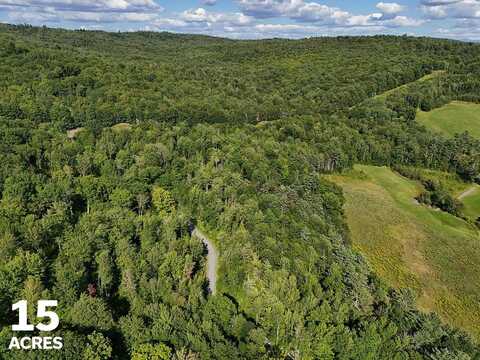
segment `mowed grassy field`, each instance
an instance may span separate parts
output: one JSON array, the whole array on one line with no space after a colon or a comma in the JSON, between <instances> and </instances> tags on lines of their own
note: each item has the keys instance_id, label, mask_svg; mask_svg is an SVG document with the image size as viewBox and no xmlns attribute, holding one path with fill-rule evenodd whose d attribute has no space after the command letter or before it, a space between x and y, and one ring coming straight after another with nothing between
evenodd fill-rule
<instances>
[{"instance_id":1,"label":"mowed grassy field","mask_svg":"<svg viewBox=\"0 0 480 360\"><path fill-rule=\"evenodd\" d=\"M480 104L477 104L455 101L440 108L427 112L418 111L417 116L417 121L434 131L438 132L451 137L458 133L462 133L468 131L473 137L480 138Z\"/></svg>"},{"instance_id":2,"label":"mowed grassy field","mask_svg":"<svg viewBox=\"0 0 480 360\"><path fill-rule=\"evenodd\" d=\"M395 288L412 288L417 296L417 302L422 311L436 311L444 321L464 329L476 338L480 340L480 283L479 279L480 265L480 235L476 228L464 221L449 214L418 204L414 199L422 189L420 184L402 177L385 167L363 166L358 165L350 172L340 175L334 175L327 177L343 188L346 199L345 211L354 247L366 256L376 273Z\"/></svg>"},{"instance_id":3,"label":"mowed grassy field","mask_svg":"<svg viewBox=\"0 0 480 360\"><path fill-rule=\"evenodd\" d=\"M472 187L472 191L468 191L468 195L464 196L460 199L464 205L464 209L463 211L466 216L473 220L479 219L480 215L480 186L478 185Z\"/></svg>"}]
</instances>

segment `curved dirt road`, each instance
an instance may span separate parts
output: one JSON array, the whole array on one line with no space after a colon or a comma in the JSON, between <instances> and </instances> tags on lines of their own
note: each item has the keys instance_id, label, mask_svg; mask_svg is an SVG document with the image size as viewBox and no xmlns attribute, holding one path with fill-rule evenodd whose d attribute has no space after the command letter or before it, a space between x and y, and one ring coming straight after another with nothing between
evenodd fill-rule
<instances>
[{"instance_id":1,"label":"curved dirt road","mask_svg":"<svg viewBox=\"0 0 480 360\"><path fill-rule=\"evenodd\" d=\"M461 200L466 197L467 197L476 191L478 187L475 185L468 189L460 195L459 195L457 199L460 200Z\"/></svg>"},{"instance_id":2,"label":"curved dirt road","mask_svg":"<svg viewBox=\"0 0 480 360\"><path fill-rule=\"evenodd\" d=\"M212 242L199 230L195 227L192 232L192 236L194 236L201 240L203 244L207 247L208 252L207 259L207 276L209 283L209 288L212 295L215 295L216 291L217 273L218 254Z\"/></svg>"}]
</instances>

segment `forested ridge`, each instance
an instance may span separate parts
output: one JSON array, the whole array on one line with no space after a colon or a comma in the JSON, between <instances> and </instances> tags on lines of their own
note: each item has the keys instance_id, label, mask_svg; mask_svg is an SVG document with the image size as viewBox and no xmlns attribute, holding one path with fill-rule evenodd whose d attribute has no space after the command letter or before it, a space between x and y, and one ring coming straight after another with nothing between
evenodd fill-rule
<instances>
[{"instance_id":1,"label":"forested ridge","mask_svg":"<svg viewBox=\"0 0 480 360\"><path fill-rule=\"evenodd\" d=\"M0 25L0 307L2 312L0 356L7 359L405 359L480 359L478 340L441 322L436 315L418 312L410 291L390 289L373 273L363 258L351 248L342 207L344 200L341 190L321 175L351 168L355 163L421 167L449 171L469 181L480 182L480 142L466 133L448 139L432 133L414 121L417 109L428 110L454 100L480 102L480 45L424 38L376 36L292 40L236 41L201 36L148 33L107 33ZM64 350L55 352L10 352L6 350L16 316L9 307L18 300L58 299L61 325L57 333L64 338ZM190 232L194 223L215 242L220 254L217 293L212 297L207 289L205 248ZM67 130L83 127L73 138L67 137ZM392 94L385 92L407 83Z\"/></svg>"}]
</instances>

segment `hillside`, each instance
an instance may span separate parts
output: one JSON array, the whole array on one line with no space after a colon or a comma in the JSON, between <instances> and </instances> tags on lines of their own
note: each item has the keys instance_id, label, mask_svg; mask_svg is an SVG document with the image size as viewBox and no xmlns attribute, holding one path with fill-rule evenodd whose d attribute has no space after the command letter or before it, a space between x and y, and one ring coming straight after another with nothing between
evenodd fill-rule
<instances>
[{"instance_id":1,"label":"hillside","mask_svg":"<svg viewBox=\"0 0 480 360\"><path fill-rule=\"evenodd\" d=\"M0 34L0 307L5 315L0 320L0 358L39 359L261 359L477 359L480 355L477 340L463 331L479 328L468 316L449 326L436 315L420 311L411 292L394 287L350 242L348 217L344 214L345 194L324 176L351 170L356 163L387 166L414 166L449 173L469 184L480 181L479 140L467 134L445 138L414 121L418 109L430 110L455 100L480 101L479 45L436 39L386 36L324 38L300 40L236 41L198 36L146 33L106 33L1 25ZM10 310L12 304L23 298L33 303L40 299L58 299L59 333L64 339L64 349L45 353L7 351L17 313ZM454 300L466 305L478 295L474 278L470 288L452 291ZM460 262L472 248L452 244L452 260ZM213 268L202 239L210 239L216 250ZM464 272L471 278L476 261L464 261ZM454 264L451 282L458 279L460 265ZM463 222L451 221L459 233L465 231ZM375 95L398 88L380 99ZM438 313L446 319L443 307Z\"/></svg>"},{"instance_id":2,"label":"hillside","mask_svg":"<svg viewBox=\"0 0 480 360\"><path fill-rule=\"evenodd\" d=\"M440 108L427 112L418 111L417 119L420 123L433 130L451 137L458 133L469 132L473 137L480 138L480 105L462 102L453 102Z\"/></svg>"},{"instance_id":3,"label":"hillside","mask_svg":"<svg viewBox=\"0 0 480 360\"><path fill-rule=\"evenodd\" d=\"M480 263L480 235L477 229L452 215L418 203L415 199L420 193L422 188L419 183L406 179L388 169L369 166L356 166L352 172L341 176L332 176L332 180L342 186L346 197L346 211L347 221L352 232L353 246L366 255L369 261L380 276L388 280L391 285L397 288L411 288L415 291L419 306L424 310L437 312L445 321L468 330L478 338L480 334L478 319L480 312L480 289L476 280Z\"/></svg>"},{"instance_id":4,"label":"hillside","mask_svg":"<svg viewBox=\"0 0 480 360\"><path fill-rule=\"evenodd\" d=\"M114 34L99 32L52 30L40 28L1 26L0 44L4 44L0 81L0 86L9 89L2 101L23 99L17 104L5 104L29 117L36 116L38 122L46 118L59 126L70 128L86 125L93 127L109 126L119 122L134 122L140 120L165 119L170 122L186 121L190 123L206 122L210 123L221 122L240 123L285 118L292 115L331 113L353 105L373 95L417 79L443 66L441 57L453 62L464 55L465 47L470 52L470 47L460 43L420 39L379 37L367 38L331 38L294 41L281 40L249 41L233 41L204 37L167 34L143 33ZM63 108L66 103L70 111L67 117ZM10 88L14 84L20 88Z\"/></svg>"}]
</instances>

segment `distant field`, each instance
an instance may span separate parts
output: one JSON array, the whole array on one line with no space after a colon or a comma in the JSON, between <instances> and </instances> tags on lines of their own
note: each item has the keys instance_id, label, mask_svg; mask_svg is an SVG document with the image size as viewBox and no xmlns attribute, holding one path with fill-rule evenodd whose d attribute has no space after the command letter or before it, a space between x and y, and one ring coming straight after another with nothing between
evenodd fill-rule
<instances>
[{"instance_id":1,"label":"distant field","mask_svg":"<svg viewBox=\"0 0 480 360\"><path fill-rule=\"evenodd\" d=\"M388 95L392 94L400 90L408 88L411 84L418 82L422 82L430 80L435 78L446 72L442 70L436 70L438 71L433 71L433 72L424 76L413 82L404 84L400 86L387 91L376 96L373 98L380 99L386 99Z\"/></svg>"},{"instance_id":2,"label":"distant field","mask_svg":"<svg viewBox=\"0 0 480 360\"><path fill-rule=\"evenodd\" d=\"M417 115L417 121L434 131L441 133L447 136L453 136L457 133L461 133L468 131L473 136L480 139L480 104L476 104L454 101L449 104L437 109L427 112L419 111Z\"/></svg>"},{"instance_id":3,"label":"distant field","mask_svg":"<svg viewBox=\"0 0 480 360\"><path fill-rule=\"evenodd\" d=\"M328 177L343 188L346 198L345 209L354 247L366 256L377 273L391 285L397 288L410 287L417 294L419 307L426 311L435 311L448 323L461 327L480 339L480 283L477 278L480 268L480 236L478 230L464 221L453 216L418 204L414 199L422 189L420 184L406 179L384 167L356 166L354 170L346 174Z\"/></svg>"}]
</instances>

